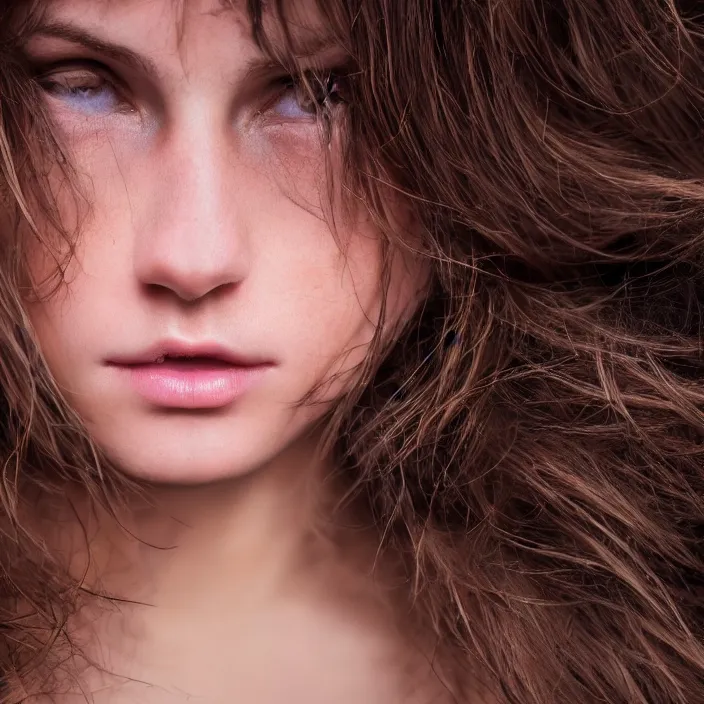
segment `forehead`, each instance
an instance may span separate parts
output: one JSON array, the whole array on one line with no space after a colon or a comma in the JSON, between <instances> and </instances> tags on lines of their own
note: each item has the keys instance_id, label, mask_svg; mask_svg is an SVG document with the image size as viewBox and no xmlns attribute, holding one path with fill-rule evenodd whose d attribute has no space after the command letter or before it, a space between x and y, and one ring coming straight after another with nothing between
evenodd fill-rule
<instances>
[{"instance_id":1,"label":"forehead","mask_svg":"<svg viewBox=\"0 0 704 704\"><path fill-rule=\"evenodd\" d=\"M264 32L276 47L284 44L283 18L294 44L306 48L325 43L328 33L323 24L316 0L283 0L279 3L268 0L47 0L43 5L43 19L50 23L77 22L85 29L98 28L113 34L125 31L137 36L147 37L154 42L163 42L165 37L180 45L189 33L218 32L218 26L223 24L236 31L240 37L252 38L252 21L254 16L261 15Z\"/></svg>"},{"instance_id":2,"label":"forehead","mask_svg":"<svg viewBox=\"0 0 704 704\"><path fill-rule=\"evenodd\" d=\"M312 29L319 25L320 17L317 0L282 0L278 3L267 0L45 0L42 4L46 16L53 17L68 14L72 15L89 13L93 18L106 18L120 15L138 19L153 16L182 23L204 17L220 18L225 16L231 21L249 24L252 15L260 14L268 21L272 23L279 18L279 11L296 27Z\"/></svg>"},{"instance_id":3,"label":"forehead","mask_svg":"<svg viewBox=\"0 0 704 704\"><path fill-rule=\"evenodd\" d=\"M80 20L82 24L99 24L103 26L117 21L120 25L131 25L135 31L148 28L152 30L159 29L163 33L174 27L180 28L183 32L190 24L207 19L225 19L243 26L248 20L247 5L245 0L48 0L44 6L44 17L47 21Z\"/></svg>"}]
</instances>

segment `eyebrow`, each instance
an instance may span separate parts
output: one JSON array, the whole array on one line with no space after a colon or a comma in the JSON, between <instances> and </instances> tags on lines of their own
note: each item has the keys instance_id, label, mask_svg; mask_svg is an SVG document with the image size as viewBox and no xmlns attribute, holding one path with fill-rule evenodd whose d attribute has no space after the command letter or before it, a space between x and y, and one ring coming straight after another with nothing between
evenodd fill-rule
<instances>
[{"instance_id":1,"label":"eyebrow","mask_svg":"<svg viewBox=\"0 0 704 704\"><path fill-rule=\"evenodd\" d=\"M297 59L308 59L323 53L327 50L334 48L339 48L339 44L335 37L328 34L323 33L303 38L294 34L291 38L292 42L291 46Z\"/></svg>"},{"instance_id":2,"label":"eyebrow","mask_svg":"<svg viewBox=\"0 0 704 704\"><path fill-rule=\"evenodd\" d=\"M157 75L158 71L155 63L126 47L103 40L76 26L68 23L52 21L43 23L34 31L29 39L42 36L56 38L80 45L96 53L101 54L121 63L153 76Z\"/></svg>"},{"instance_id":3,"label":"eyebrow","mask_svg":"<svg viewBox=\"0 0 704 704\"><path fill-rule=\"evenodd\" d=\"M254 57L247 61L244 74L248 78L255 78L261 74L266 74L272 71L276 72L302 70L316 65L316 59L321 59L333 49L339 49L339 45L332 40L317 39L305 44L301 43L294 45L293 62L283 59L278 59L266 52L260 56ZM342 59L335 58L335 63L345 63Z\"/></svg>"},{"instance_id":4,"label":"eyebrow","mask_svg":"<svg viewBox=\"0 0 704 704\"><path fill-rule=\"evenodd\" d=\"M57 21L46 21L39 26L26 41L41 36L61 39L76 44L154 77L159 76L159 70L153 61L124 46L104 40L77 26L69 23ZM296 59L301 60L309 59L337 45L331 36L321 35L303 38L297 37L293 38ZM260 56L247 62L246 75L252 75L279 65L267 56Z\"/></svg>"}]
</instances>

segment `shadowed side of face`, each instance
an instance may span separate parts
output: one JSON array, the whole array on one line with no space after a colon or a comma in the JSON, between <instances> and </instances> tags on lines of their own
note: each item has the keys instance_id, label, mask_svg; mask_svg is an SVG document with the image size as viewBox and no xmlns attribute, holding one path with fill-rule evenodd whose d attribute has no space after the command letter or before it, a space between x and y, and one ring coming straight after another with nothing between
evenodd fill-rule
<instances>
[{"instance_id":1,"label":"shadowed side of face","mask_svg":"<svg viewBox=\"0 0 704 704\"><path fill-rule=\"evenodd\" d=\"M98 442L131 475L157 481L193 483L240 475L265 465L298 442L330 404L296 405L323 380L338 375L324 390L329 403L338 396L364 358L378 322L381 300L381 239L362 214L339 221L336 241L324 216L325 153L315 112L290 77L268 63L251 40L248 20L241 9L224 10L219 0L187 0L179 13L171 0L56 0L50 3L44 23L24 47L63 146L75 165L91 203L63 287L42 302L27 304L38 341L55 378ZM409 312L418 296L419 267L398 257L392 267L387 316L390 323ZM342 110L334 70L340 54L332 47L316 58L316 66L329 66L320 100L332 111ZM32 276L40 282L50 271L51 258L37 252ZM58 203L68 223L76 219L69 201Z\"/></svg>"}]
</instances>

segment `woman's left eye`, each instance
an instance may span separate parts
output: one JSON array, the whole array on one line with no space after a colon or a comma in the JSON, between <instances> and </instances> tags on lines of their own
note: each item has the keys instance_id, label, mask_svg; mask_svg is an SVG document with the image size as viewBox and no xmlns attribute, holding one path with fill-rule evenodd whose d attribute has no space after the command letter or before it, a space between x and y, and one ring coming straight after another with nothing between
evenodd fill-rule
<instances>
[{"instance_id":1,"label":"woman's left eye","mask_svg":"<svg viewBox=\"0 0 704 704\"><path fill-rule=\"evenodd\" d=\"M73 110L89 115L106 115L120 110L124 102L114 83L96 71L79 68L71 70L64 70L46 74L38 78L37 82L45 92L66 105Z\"/></svg>"},{"instance_id":2,"label":"woman's left eye","mask_svg":"<svg viewBox=\"0 0 704 704\"><path fill-rule=\"evenodd\" d=\"M323 78L315 77L309 78L307 87L301 80L294 78L287 79L283 84L283 90L271 109L278 117L290 120L310 120L322 111L330 110L334 105L342 102L341 77L331 74Z\"/></svg>"}]
</instances>

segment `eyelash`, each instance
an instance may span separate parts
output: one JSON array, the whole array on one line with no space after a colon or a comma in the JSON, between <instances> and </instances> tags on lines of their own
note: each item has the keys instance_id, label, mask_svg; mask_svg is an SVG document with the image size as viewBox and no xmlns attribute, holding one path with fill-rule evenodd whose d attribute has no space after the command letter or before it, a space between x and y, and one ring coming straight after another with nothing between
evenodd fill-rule
<instances>
[{"instance_id":1,"label":"eyelash","mask_svg":"<svg viewBox=\"0 0 704 704\"><path fill-rule=\"evenodd\" d=\"M302 91L302 96L317 103L318 109L329 110L335 106L344 102L344 86L345 78L341 72L329 71L321 75L311 72L303 76L289 76L280 80L279 84L281 88L296 91Z\"/></svg>"},{"instance_id":2,"label":"eyelash","mask_svg":"<svg viewBox=\"0 0 704 704\"><path fill-rule=\"evenodd\" d=\"M79 62L62 62L40 72L35 77L37 84L47 93L72 98L94 91L110 90L116 104L113 110L105 107L105 112L132 113L134 109L126 96L127 91L122 83L110 69L97 62L84 60ZM274 79L268 91L270 95L263 108L257 111L257 115L262 115L284 100L287 94L292 94L300 110L312 119L318 117L328 118L335 107L345 102L343 85L346 77L340 72L330 70L323 73L308 72L303 76L284 75ZM73 86L68 78L72 72L86 78ZM278 119L298 121L303 119L279 114ZM102 112L89 107L88 112Z\"/></svg>"},{"instance_id":3,"label":"eyelash","mask_svg":"<svg viewBox=\"0 0 704 704\"><path fill-rule=\"evenodd\" d=\"M125 97L125 90L116 77L110 76L108 71L95 62L62 63L54 66L37 74L35 78L37 84L46 94L67 98L76 97L87 94L93 91L101 91L107 88L112 92L118 112L132 112L132 107L127 108L128 102ZM79 78L75 82L70 79L72 75Z\"/></svg>"}]
</instances>

